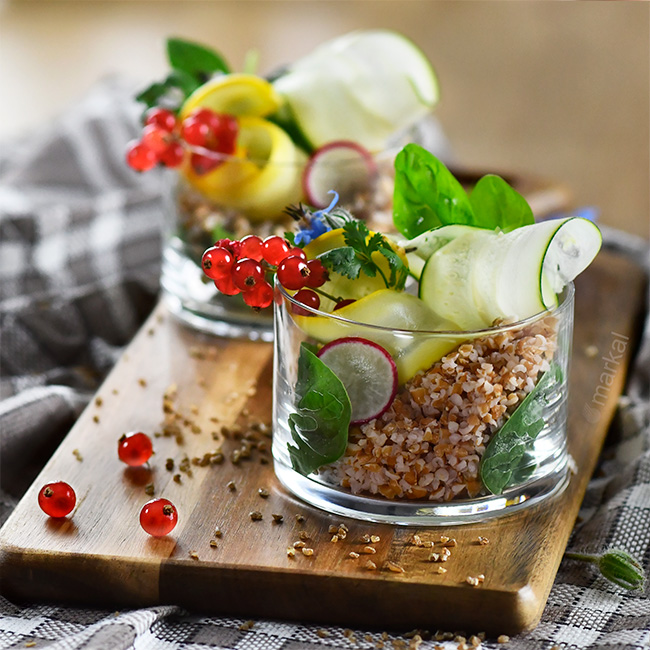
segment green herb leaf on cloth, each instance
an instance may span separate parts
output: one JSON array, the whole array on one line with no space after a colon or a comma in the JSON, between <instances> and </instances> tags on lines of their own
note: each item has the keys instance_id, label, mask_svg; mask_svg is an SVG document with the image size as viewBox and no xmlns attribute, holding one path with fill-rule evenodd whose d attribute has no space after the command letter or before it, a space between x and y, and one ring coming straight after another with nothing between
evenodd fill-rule
<instances>
[{"instance_id":1,"label":"green herb leaf on cloth","mask_svg":"<svg viewBox=\"0 0 650 650\"><path fill-rule=\"evenodd\" d=\"M302 344L300 350L297 381L295 389L295 412L289 416L289 424L294 444L289 444L288 449L293 468L300 473L306 476L323 465L336 461L344 454L347 446L348 432L351 416L351 404L346 391L340 379L320 360L309 346Z\"/></svg>"},{"instance_id":2,"label":"green herb leaf on cloth","mask_svg":"<svg viewBox=\"0 0 650 650\"><path fill-rule=\"evenodd\" d=\"M480 462L479 470L481 479L485 487L494 495L501 494L505 488L528 478L534 469L534 464L531 464L533 443L544 426L543 414L551 394L562 383L562 371L556 363L552 362L549 370L544 373L535 386L501 428L497 431L489 442Z\"/></svg>"}]
</instances>

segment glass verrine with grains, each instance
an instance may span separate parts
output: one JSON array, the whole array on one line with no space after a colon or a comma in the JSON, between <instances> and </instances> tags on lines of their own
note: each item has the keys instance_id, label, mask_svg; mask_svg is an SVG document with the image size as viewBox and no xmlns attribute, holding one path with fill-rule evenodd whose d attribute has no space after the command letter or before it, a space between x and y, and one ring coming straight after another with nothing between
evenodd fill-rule
<instances>
[{"instance_id":1,"label":"glass verrine with grains","mask_svg":"<svg viewBox=\"0 0 650 650\"><path fill-rule=\"evenodd\" d=\"M362 30L334 39L271 76L233 72L222 56L208 48L176 39L168 40L168 58L173 71L165 80L148 88L137 98L149 105L141 140L131 146L127 155L129 165L142 172L160 163L175 169L167 199L162 276L162 290L172 311L191 325L220 334L272 339L272 310L250 311L229 282L202 264L202 252L213 243L229 248L247 234L263 239L290 231L293 222L284 208L302 202L320 210L330 204L329 189L336 189L341 203L361 217L376 220L391 214L393 158L405 132L431 113L439 95L435 73L419 48L403 36L388 30Z\"/></svg>"},{"instance_id":2,"label":"glass verrine with grains","mask_svg":"<svg viewBox=\"0 0 650 650\"><path fill-rule=\"evenodd\" d=\"M318 300L277 274L275 293L274 459L277 476L290 491L313 505L346 516L405 525L463 523L511 512L559 492L567 483L567 383L573 324L573 278L588 266L601 246L599 229L587 219L567 218L535 223L527 202L498 176L481 178L468 196L442 163L422 148L409 143L396 158L394 221L400 237L373 232L344 212L326 217L331 229L308 243L302 252L328 269L327 280L316 285Z\"/></svg>"}]
</instances>

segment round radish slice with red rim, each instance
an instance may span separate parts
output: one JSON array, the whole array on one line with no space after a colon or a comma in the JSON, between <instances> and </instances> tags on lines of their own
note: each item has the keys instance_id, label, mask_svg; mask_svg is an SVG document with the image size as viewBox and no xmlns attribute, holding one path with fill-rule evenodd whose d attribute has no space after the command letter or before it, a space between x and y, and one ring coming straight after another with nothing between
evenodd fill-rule
<instances>
[{"instance_id":1,"label":"round radish slice with red rim","mask_svg":"<svg viewBox=\"0 0 650 650\"><path fill-rule=\"evenodd\" d=\"M334 372L344 385L350 399L352 411L350 424L362 424L380 416L389 408L396 394L398 385L398 375L396 365L389 353L378 344L360 337L346 337L334 340L324 346L318 353L318 357Z\"/></svg>"},{"instance_id":2,"label":"round radish slice with red rim","mask_svg":"<svg viewBox=\"0 0 650 650\"><path fill-rule=\"evenodd\" d=\"M352 141L342 140L328 143L315 151L308 161L303 174L303 191L309 203L318 208L324 208L329 205L331 198L327 193L331 190L335 190L343 202L350 200L357 193L367 190L375 176L377 171L375 162L370 152L360 145Z\"/></svg>"}]
</instances>

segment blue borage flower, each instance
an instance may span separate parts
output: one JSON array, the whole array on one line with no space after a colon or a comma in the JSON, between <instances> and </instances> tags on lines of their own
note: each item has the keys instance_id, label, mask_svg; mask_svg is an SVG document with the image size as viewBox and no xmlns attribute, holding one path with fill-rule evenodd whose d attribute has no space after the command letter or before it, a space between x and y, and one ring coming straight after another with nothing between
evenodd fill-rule
<instances>
[{"instance_id":1,"label":"blue borage flower","mask_svg":"<svg viewBox=\"0 0 650 650\"><path fill-rule=\"evenodd\" d=\"M303 246L308 244L313 240L332 229L332 224L326 218L329 212L335 207L339 200L339 196L336 191L330 189L329 194L335 195L328 207L317 211L311 214L306 225L301 225L296 233L294 241L296 245Z\"/></svg>"}]
</instances>

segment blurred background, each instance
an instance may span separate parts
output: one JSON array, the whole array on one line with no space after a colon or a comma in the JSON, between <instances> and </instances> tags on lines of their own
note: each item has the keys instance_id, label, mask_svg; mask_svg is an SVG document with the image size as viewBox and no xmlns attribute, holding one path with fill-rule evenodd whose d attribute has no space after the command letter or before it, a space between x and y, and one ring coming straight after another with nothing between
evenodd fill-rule
<instances>
[{"instance_id":1,"label":"blurred background","mask_svg":"<svg viewBox=\"0 0 650 650\"><path fill-rule=\"evenodd\" d=\"M34 131L79 99L97 80L109 74L123 75L139 87L165 75L164 38L171 34L205 43L221 51L236 69L242 67L247 50L258 49L261 73L299 57L324 40L359 27L389 27L408 35L425 51L437 71L443 95L436 112L459 163L482 170L530 174L565 183L571 189L574 206L592 205L600 208L602 222L648 238L650 225L650 4L642 2L557 2L381 0L346 1L290 0L120 1L0 0L0 141Z\"/></svg>"}]
</instances>

